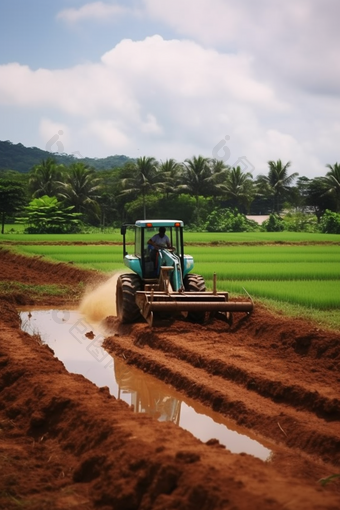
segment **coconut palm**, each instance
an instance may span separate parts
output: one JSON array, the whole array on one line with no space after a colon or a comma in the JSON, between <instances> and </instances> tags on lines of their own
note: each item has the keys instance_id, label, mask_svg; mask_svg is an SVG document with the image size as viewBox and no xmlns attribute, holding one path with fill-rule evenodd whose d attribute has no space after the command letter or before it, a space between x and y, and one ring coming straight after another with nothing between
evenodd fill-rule
<instances>
[{"instance_id":1,"label":"coconut palm","mask_svg":"<svg viewBox=\"0 0 340 510\"><path fill-rule=\"evenodd\" d=\"M159 166L159 183L160 189L164 192L167 199L169 198L169 195L176 193L179 185L180 178L180 174L182 170L182 165L171 158L166 160L165 162L161 162Z\"/></svg>"},{"instance_id":2,"label":"coconut palm","mask_svg":"<svg viewBox=\"0 0 340 510\"><path fill-rule=\"evenodd\" d=\"M252 173L247 172L243 172L240 166L232 167L226 176L224 183L219 185L219 189L225 194L227 199L231 200L236 207L242 212L249 213L250 206L255 196L255 190Z\"/></svg>"},{"instance_id":3,"label":"coconut palm","mask_svg":"<svg viewBox=\"0 0 340 510\"><path fill-rule=\"evenodd\" d=\"M178 190L188 193L195 198L196 204L196 215L197 224L199 224L199 196L207 196L211 195L214 188L212 180L211 160L202 156L194 157L191 159L186 159L184 163L183 172L181 178L181 183Z\"/></svg>"},{"instance_id":4,"label":"coconut palm","mask_svg":"<svg viewBox=\"0 0 340 510\"><path fill-rule=\"evenodd\" d=\"M221 203L221 199L223 202L223 195L225 194L222 186L226 181L230 172L231 168L230 166L225 164L224 160L215 159L211 159L210 162L211 173L211 177L209 180L209 184L211 195L213 198L212 204L214 203L216 207L220 207Z\"/></svg>"},{"instance_id":5,"label":"coconut palm","mask_svg":"<svg viewBox=\"0 0 340 510\"><path fill-rule=\"evenodd\" d=\"M4 233L6 215L12 215L22 208L26 201L26 193L23 184L18 181L14 179L4 179L0 178L0 207L1 229L1 234L5 234Z\"/></svg>"},{"instance_id":6,"label":"coconut palm","mask_svg":"<svg viewBox=\"0 0 340 510\"><path fill-rule=\"evenodd\" d=\"M74 211L78 213L91 213L98 217L100 213L100 208L97 201L99 194L100 186L100 180L94 170L89 168L83 162L75 162L68 167L65 176L65 181L62 185L62 189L59 195L62 198L70 205L74 205Z\"/></svg>"},{"instance_id":7,"label":"coconut palm","mask_svg":"<svg viewBox=\"0 0 340 510\"><path fill-rule=\"evenodd\" d=\"M340 164L336 163L333 165L327 164L326 167L330 169L327 173L323 180L324 185L327 189L326 193L332 195L335 199L336 212L340 212Z\"/></svg>"},{"instance_id":8,"label":"coconut palm","mask_svg":"<svg viewBox=\"0 0 340 510\"><path fill-rule=\"evenodd\" d=\"M318 224L327 209L333 210L335 205L334 196L328 192L324 177L316 177L313 179L308 179L305 199L307 207L311 208L311 209L317 217Z\"/></svg>"},{"instance_id":9,"label":"coconut palm","mask_svg":"<svg viewBox=\"0 0 340 510\"><path fill-rule=\"evenodd\" d=\"M57 195L62 186L61 182L62 178L63 165L58 165L53 158L48 158L37 165L33 167L29 179L29 186L32 192L32 196L36 199L45 195L52 197Z\"/></svg>"},{"instance_id":10,"label":"coconut palm","mask_svg":"<svg viewBox=\"0 0 340 510\"><path fill-rule=\"evenodd\" d=\"M272 197L272 208L273 212L279 214L283 197L290 191L290 186L299 174L296 172L288 176L288 169L291 165L291 162L287 162L284 166L280 159L276 161L268 161L269 169L268 175L259 175L257 180L259 195L270 196Z\"/></svg>"},{"instance_id":11,"label":"coconut palm","mask_svg":"<svg viewBox=\"0 0 340 510\"><path fill-rule=\"evenodd\" d=\"M122 187L123 189L121 193L124 195L131 195L135 194L137 196L141 194L143 203L143 211L144 219L146 219L146 196L154 191L159 191L158 178L158 163L154 157L144 157L146 156L137 159L135 164L131 168L133 175L122 180Z\"/></svg>"},{"instance_id":12,"label":"coconut palm","mask_svg":"<svg viewBox=\"0 0 340 510\"><path fill-rule=\"evenodd\" d=\"M216 191L219 195L220 185L225 182L231 169L231 167L225 164L223 160L212 159L210 163L212 175L210 180L216 188L215 192Z\"/></svg>"}]
</instances>

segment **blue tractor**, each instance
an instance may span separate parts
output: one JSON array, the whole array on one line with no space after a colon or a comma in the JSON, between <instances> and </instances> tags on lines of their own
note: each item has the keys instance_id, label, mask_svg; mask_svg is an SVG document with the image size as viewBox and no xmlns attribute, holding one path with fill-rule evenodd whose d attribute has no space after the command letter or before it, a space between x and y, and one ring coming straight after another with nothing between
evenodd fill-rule
<instances>
[{"instance_id":1,"label":"blue tractor","mask_svg":"<svg viewBox=\"0 0 340 510\"><path fill-rule=\"evenodd\" d=\"M132 323L140 320L142 316L152 327L154 313L170 315L175 315L182 312L187 313L188 319L197 322L203 322L207 312L224 318L227 322L232 323L232 312L244 312L248 314L253 310L253 302L228 302L228 292L216 292L216 274L213 279L213 288L211 292L206 291L205 282L201 275L190 273L194 265L193 257L184 253L183 231L184 223L180 220L158 220L138 220L134 225L124 224L121 228L121 233L123 237L123 248L124 264L132 271L120 275L117 281L116 296L117 316L121 323ZM150 245L150 240L164 226L170 243L157 246ZM127 230L133 228L135 239L133 253L128 254L126 238Z\"/></svg>"}]
</instances>

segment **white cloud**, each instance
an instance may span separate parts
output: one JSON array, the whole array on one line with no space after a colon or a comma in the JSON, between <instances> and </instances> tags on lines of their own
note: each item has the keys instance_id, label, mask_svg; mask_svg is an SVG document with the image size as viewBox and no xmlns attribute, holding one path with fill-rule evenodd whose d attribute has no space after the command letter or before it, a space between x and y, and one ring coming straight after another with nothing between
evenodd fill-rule
<instances>
[{"instance_id":1,"label":"white cloud","mask_svg":"<svg viewBox=\"0 0 340 510\"><path fill-rule=\"evenodd\" d=\"M141 126L141 130L143 133L150 134L160 134L162 133L162 129L157 120L155 116L151 114L147 114L145 122L143 122Z\"/></svg>"},{"instance_id":2,"label":"white cloud","mask_svg":"<svg viewBox=\"0 0 340 510\"><path fill-rule=\"evenodd\" d=\"M338 159L336 152L338 147L340 103L330 99L326 102L312 94L302 96L289 89L289 94L273 80L267 81L258 76L257 60L247 51L228 53L187 40L164 40L159 34L140 41L124 40L103 55L100 61L57 70L39 69L35 71L26 66L11 64L0 66L0 108L19 107L39 118L36 124L44 149L47 142L61 129L64 135L59 139L68 153L78 151L85 156L100 157L118 153L130 156L150 155L162 160L172 157L180 160L200 154L211 157L214 148L227 134L230 158L226 163L233 164L240 156L246 156L255 168L254 174L266 172L269 159L292 160L292 170L304 175L319 175L326 163L332 163ZM174 0L175 7L181 5Z\"/></svg>"},{"instance_id":3,"label":"white cloud","mask_svg":"<svg viewBox=\"0 0 340 510\"><path fill-rule=\"evenodd\" d=\"M121 152L127 149L129 145L129 140L124 132L123 128L118 125L113 121L109 120L104 120L99 120L90 121L83 130L83 135L92 140L93 143L98 143L98 140L107 147L111 147L114 145L120 148L120 152Z\"/></svg>"},{"instance_id":4,"label":"white cloud","mask_svg":"<svg viewBox=\"0 0 340 510\"><path fill-rule=\"evenodd\" d=\"M164 0L160 3L159 0L144 0L145 7L148 15L169 25L173 28L180 34L184 34L206 44L211 45L232 41L238 35L241 39L243 35L243 25L242 21L244 9L242 6L242 0L238 2L230 2L230 0Z\"/></svg>"},{"instance_id":5,"label":"white cloud","mask_svg":"<svg viewBox=\"0 0 340 510\"><path fill-rule=\"evenodd\" d=\"M340 17L340 4L338 0L287 0L283 2L274 2L270 0L240 0L236 2L232 0L156 0L144 0L145 8L150 17L169 26L178 33L211 47L217 47L232 52L244 51L254 56L259 77L276 81L283 81L316 93L338 93L340 86L340 68L338 64L338 58L340 47L340 33L338 29L338 21Z\"/></svg>"},{"instance_id":6,"label":"white cloud","mask_svg":"<svg viewBox=\"0 0 340 510\"><path fill-rule=\"evenodd\" d=\"M68 23L73 24L85 20L93 20L106 21L114 19L129 12L129 10L119 5L115 4L110 4L99 1L97 2L89 3L84 5L78 9L73 8L65 9L59 12L56 19L60 19Z\"/></svg>"},{"instance_id":7,"label":"white cloud","mask_svg":"<svg viewBox=\"0 0 340 510\"><path fill-rule=\"evenodd\" d=\"M58 123L46 117L42 117L39 124L39 133L41 138L45 143L43 149L53 153L62 153L67 152L67 146L70 147L70 139L68 127L65 123Z\"/></svg>"},{"instance_id":8,"label":"white cloud","mask_svg":"<svg viewBox=\"0 0 340 510\"><path fill-rule=\"evenodd\" d=\"M320 175L322 164L312 151L302 143L289 134L278 131L274 129L269 129L263 132L262 137L253 141L251 150L254 155L254 163L258 162L256 174L266 174L268 170L267 162L271 160L276 160L280 159L285 164L289 161L291 162L290 173L298 172L300 176L306 175L313 176Z\"/></svg>"}]
</instances>

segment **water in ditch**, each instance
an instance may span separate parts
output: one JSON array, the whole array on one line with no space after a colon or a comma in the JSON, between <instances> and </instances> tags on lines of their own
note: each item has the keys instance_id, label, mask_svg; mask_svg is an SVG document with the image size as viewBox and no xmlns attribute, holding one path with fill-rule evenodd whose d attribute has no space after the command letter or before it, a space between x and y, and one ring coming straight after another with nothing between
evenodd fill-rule
<instances>
[{"instance_id":1,"label":"water in ditch","mask_svg":"<svg viewBox=\"0 0 340 510\"><path fill-rule=\"evenodd\" d=\"M74 310L31 310L21 311L22 329L30 334L39 334L43 342L50 346L58 359L62 361L68 371L74 373L81 374L99 387L107 386L113 396L123 400L134 408L135 412L147 413L160 421L170 421L187 430L204 442L215 437L233 453L245 452L266 461L270 458L271 451L256 440L234 429L224 417L197 402L185 397L167 384L137 369L126 364L119 358L114 358L106 351L101 346L105 333L101 332L98 326L91 324L78 312Z\"/></svg>"}]
</instances>

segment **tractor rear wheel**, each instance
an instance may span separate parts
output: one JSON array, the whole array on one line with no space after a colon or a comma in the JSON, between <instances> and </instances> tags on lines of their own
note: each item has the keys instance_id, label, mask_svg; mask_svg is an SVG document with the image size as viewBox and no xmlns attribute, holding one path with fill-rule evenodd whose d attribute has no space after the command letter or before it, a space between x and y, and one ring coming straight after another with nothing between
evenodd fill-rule
<instances>
[{"instance_id":1,"label":"tractor rear wheel","mask_svg":"<svg viewBox=\"0 0 340 510\"><path fill-rule=\"evenodd\" d=\"M184 279L184 287L187 292L205 292L206 288L204 279L201 275L195 274L187 274ZM200 323L204 322L205 316L205 311L201 312L188 312L187 318L192 321Z\"/></svg>"},{"instance_id":2,"label":"tractor rear wheel","mask_svg":"<svg viewBox=\"0 0 340 510\"><path fill-rule=\"evenodd\" d=\"M116 292L116 297L117 317L121 323L132 323L138 321L141 317L140 311L135 301L135 295L137 291L141 290L141 281L138 275L130 273L120 275L117 281Z\"/></svg>"}]
</instances>

